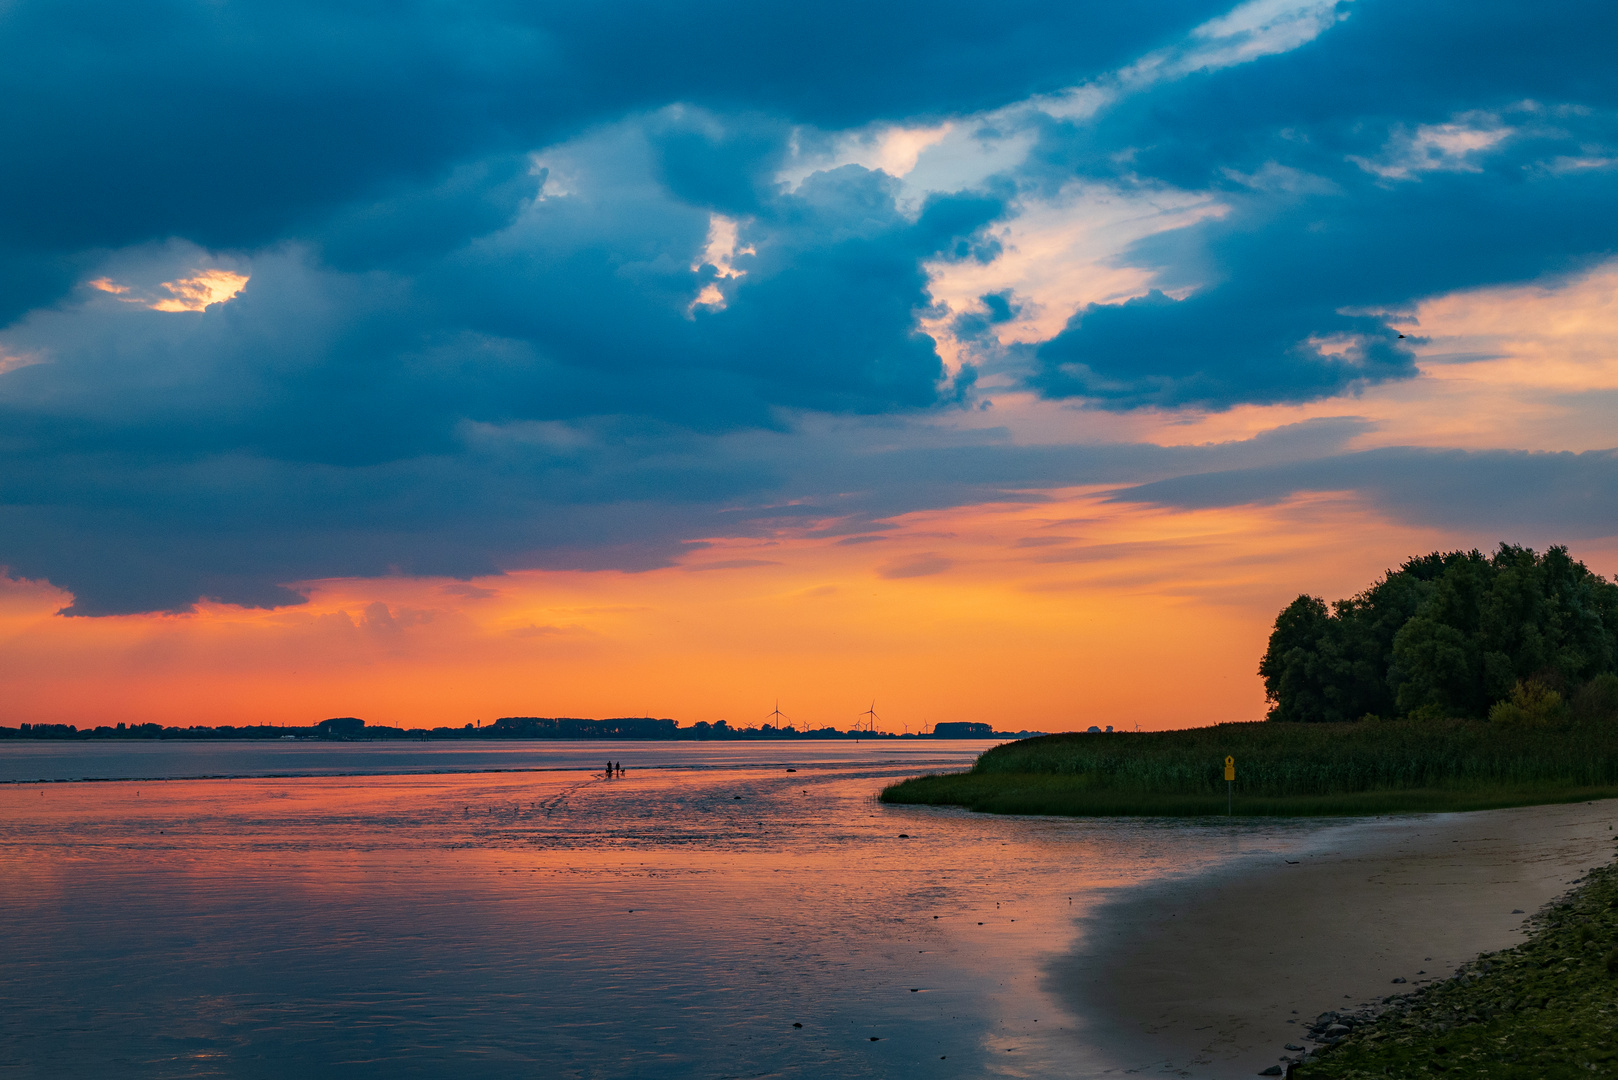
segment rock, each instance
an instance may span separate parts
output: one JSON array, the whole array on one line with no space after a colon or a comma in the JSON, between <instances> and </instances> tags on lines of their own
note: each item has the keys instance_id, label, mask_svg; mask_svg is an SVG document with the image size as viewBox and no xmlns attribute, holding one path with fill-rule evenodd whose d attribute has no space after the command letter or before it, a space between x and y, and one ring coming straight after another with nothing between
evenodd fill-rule
<instances>
[{"instance_id":1,"label":"rock","mask_svg":"<svg viewBox=\"0 0 1618 1080\"><path fill-rule=\"evenodd\" d=\"M1392 983L1399 984L1406 983L1406 979L1402 977L1397 977L1392 979Z\"/></svg>"},{"instance_id":2,"label":"rock","mask_svg":"<svg viewBox=\"0 0 1618 1080\"><path fill-rule=\"evenodd\" d=\"M1265 1076L1280 1076L1284 1073L1279 1065L1273 1065L1261 1071L1256 1075Z\"/></svg>"},{"instance_id":3,"label":"rock","mask_svg":"<svg viewBox=\"0 0 1618 1080\"><path fill-rule=\"evenodd\" d=\"M1329 1039L1343 1037L1349 1034L1351 1029L1346 1025L1339 1023L1331 1025L1324 1030L1324 1036Z\"/></svg>"},{"instance_id":4,"label":"rock","mask_svg":"<svg viewBox=\"0 0 1618 1080\"><path fill-rule=\"evenodd\" d=\"M1284 1045L1284 1049L1293 1052L1299 1052L1304 1050L1305 1048L1301 1046L1289 1043Z\"/></svg>"},{"instance_id":5,"label":"rock","mask_svg":"<svg viewBox=\"0 0 1618 1080\"><path fill-rule=\"evenodd\" d=\"M1521 914L1526 913L1521 909L1513 909L1512 914Z\"/></svg>"}]
</instances>

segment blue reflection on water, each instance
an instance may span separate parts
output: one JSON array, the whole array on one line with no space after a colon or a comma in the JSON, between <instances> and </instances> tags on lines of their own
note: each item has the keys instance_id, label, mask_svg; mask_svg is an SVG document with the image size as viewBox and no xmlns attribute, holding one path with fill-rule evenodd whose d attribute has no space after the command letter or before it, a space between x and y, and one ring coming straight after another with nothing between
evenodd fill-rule
<instances>
[{"instance_id":1,"label":"blue reflection on water","mask_svg":"<svg viewBox=\"0 0 1618 1080\"><path fill-rule=\"evenodd\" d=\"M295 739L262 741L146 740L23 740L0 742L0 782L99 779L184 778L231 776L365 775L557 769L601 769L608 758L641 768L707 768L768 765L906 763L917 771L962 768L998 742L971 740L787 740L760 742L557 740L416 742L412 741L350 742Z\"/></svg>"}]
</instances>

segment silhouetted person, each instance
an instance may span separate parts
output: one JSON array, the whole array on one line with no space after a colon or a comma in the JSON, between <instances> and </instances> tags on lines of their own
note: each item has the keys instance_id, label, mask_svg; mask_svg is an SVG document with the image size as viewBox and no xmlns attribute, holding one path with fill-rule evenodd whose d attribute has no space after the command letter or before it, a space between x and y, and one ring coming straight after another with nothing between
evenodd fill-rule
<instances>
[{"instance_id":1,"label":"silhouetted person","mask_svg":"<svg viewBox=\"0 0 1618 1080\"><path fill-rule=\"evenodd\" d=\"M617 765L617 773L620 779L624 776L624 769L620 760Z\"/></svg>"},{"instance_id":2,"label":"silhouetted person","mask_svg":"<svg viewBox=\"0 0 1618 1080\"><path fill-rule=\"evenodd\" d=\"M606 766L606 777L610 779L614 774L614 763L609 759Z\"/></svg>"}]
</instances>

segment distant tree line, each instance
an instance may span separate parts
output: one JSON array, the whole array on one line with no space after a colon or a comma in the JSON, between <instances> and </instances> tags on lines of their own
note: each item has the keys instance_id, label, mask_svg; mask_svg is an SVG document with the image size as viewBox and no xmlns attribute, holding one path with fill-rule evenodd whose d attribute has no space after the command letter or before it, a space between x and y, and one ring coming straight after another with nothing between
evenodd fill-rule
<instances>
[{"instance_id":1,"label":"distant tree line","mask_svg":"<svg viewBox=\"0 0 1618 1080\"><path fill-rule=\"evenodd\" d=\"M1259 668L1271 706L1268 719L1286 722L1332 722L1377 717L1486 718L1503 723L1535 724L1618 715L1618 586L1594 573L1558 545L1539 555L1532 549L1504 544L1490 557L1478 551L1435 553L1409 560L1358 595L1328 605L1320 598L1302 594L1279 613Z\"/></svg>"},{"instance_id":2,"label":"distant tree line","mask_svg":"<svg viewBox=\"0 0 1618 1080\"><path fill-rule=\"evenodd\" d=\"M103 725L82 728L69 724L22 724L18 727L0 726L0 739L162 739L195 740L243 739L406 740L603 739L688 740L921 738L855 729L845 731L830 727L800 730L793 726L734 727L723 721L712 723L701 721L684 728L669 718L627 717L601 719L558 717L503 717L487 725L469 723L459 727L405 728L368 724L361 718L337 716L309 726L227 725L164 726L156 723ZM953 726L941 723L938 737L1026 737L1034 732L1000 733L988 731L988 725L964 725L974 729L966 735L944 730Z\"/></svg>"}]
</instances>

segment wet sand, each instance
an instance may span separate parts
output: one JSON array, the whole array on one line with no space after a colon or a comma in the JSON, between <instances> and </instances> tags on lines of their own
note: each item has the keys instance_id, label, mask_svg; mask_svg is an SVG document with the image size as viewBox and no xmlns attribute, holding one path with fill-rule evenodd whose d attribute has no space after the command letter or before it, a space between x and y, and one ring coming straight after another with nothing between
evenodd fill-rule
<instances>
[{"instance_id":1,"label":"wet sand","mask_svg":"<svg viewBox=\"0 0 1618 1080\"><path fill-rule=\"evenodd\" d=\"M1618 799L1601 802L1368 821L1328 831L1298 852L1243 856L1221 872L1128 891L1089 919L1081 952L1059 962L1051 973L1078 1014L1091 1020L1084 1036L1110 1059L1101 1075L1250 1077L1288 1055L1284 1043L1308 1047L1302 1022L1326 1010L1355 1007L1448 975L1463 961L1522 941L1526 916L1563 892L1588 869L1613 858Z\"/></svg>"}]
</instances>

